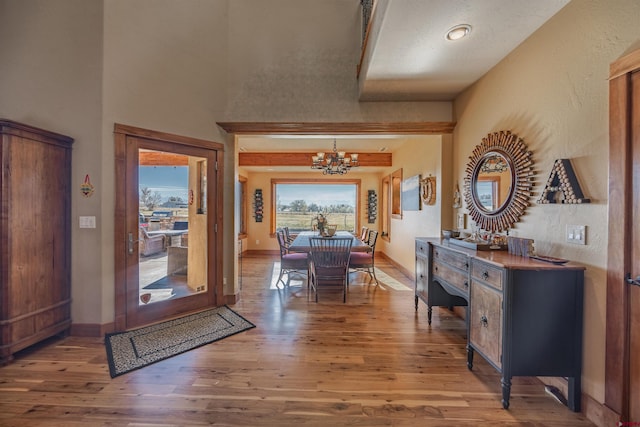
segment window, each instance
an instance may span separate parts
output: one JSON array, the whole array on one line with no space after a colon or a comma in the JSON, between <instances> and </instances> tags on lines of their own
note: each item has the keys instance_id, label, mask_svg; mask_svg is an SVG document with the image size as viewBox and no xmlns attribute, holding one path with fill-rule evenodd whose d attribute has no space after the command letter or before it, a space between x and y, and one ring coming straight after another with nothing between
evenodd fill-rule
<instances>
[{"instance_id":1,"label":"window","mask_svg":"<svg viewBox=\"0 0 640 427\"><path fill-rule=\"evenodd\" d=\"M238 196L240 205L239 214L239 238L247 238L248 204L247 178L239 175L239 181Z\"/></svg>"},{"instance_id":2,"label":"window","mask_svg":"<svg viewBox=\"0 0 640 427\"><path fill-rule=\"evenodd\" d=\"M391 178L391 214L393 218L402 219L401 191L402 189L402 169L399 169L392 173Z\"/></svg>"},{"instance_id":3,"label":"window","mask_svg":"<svg viewBox=\"0 0 640 427\"><path fill-rule=\"evenodd\" d=\"M328 223L337 225L337 229L354 232L359 228L360 208L360 180L309 180L287 179L273 179L271 195L271 233L282 227L288 227L292 233L307 230L312 230L315 217L321 212L328 219Z\"/></svg>"},{"instance_id":4,"label":"window","mask_svg":"<svg viewBox=\"0 0 640 427\"><path fill-rule=\"evenodd\" d=\"M382 179L381 197L380 208L380 216L381 238L385 240L390 240L390 205L391 193L390 176L387 176Z\"/></svg>"},{"instance_id":5,"label":"window","mask_svg":"<svg viewBox=\"0 0 640 427\"><path fill-rule=\"evenodd\" d=\"M402 218L401 199L402 169L399 169L390 175L386 176L382 179L381 192L380 215L381 238L390 242L391 222L391 218Z\"/></svg>"}]
</instances>

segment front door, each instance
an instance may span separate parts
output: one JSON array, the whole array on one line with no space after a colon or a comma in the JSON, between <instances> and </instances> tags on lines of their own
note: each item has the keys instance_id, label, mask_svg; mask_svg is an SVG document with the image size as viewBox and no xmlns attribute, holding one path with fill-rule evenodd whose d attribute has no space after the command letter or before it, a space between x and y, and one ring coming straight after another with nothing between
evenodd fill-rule
<instances>
[{"instance_id":1,"label":"front door","mask_svg":"<svg viewBox=\"0 0 640 427\"><path fill-rule=\"evenodd\" d=\"M607 275L607 343L606 366L605 404L621 416L623 421L640 422L640 341L640 49L622 58L611 65L610 96L609 235Z\"/></svg>"},{"instance_id":2,"label":"front door","mask_svg":"<svg viewBox=\"0 0 640 427\"><path fill-rule=\"evenodd\" d=\"M129 329L213 306L221 305L222 290L220 281L219 242L216 219L219 205L217 159L222 147L218 144L116 125L116 150L117 154L116 181L116 272L121 271L121 275L116 274L116 329Z\"/></svg>"},{"instance_id":3,"label":"front door","mask_svg":"<svg viewBox=\"0 0 640 427\"><path fill-rule=\"evenodd\" d=\"M631 218L629 232L631 238L628 275L626 279L629 295L629 326L630 330L629 367L629 389L630 393L629 400L629 420L640 422L640 71L636 71L631 76L633 89L632 94L632 140L631 147L632 177L631 182L632 187L630 193L632 200L630 204L631 208L630 216Z\"/></svg>"}]
</instances>

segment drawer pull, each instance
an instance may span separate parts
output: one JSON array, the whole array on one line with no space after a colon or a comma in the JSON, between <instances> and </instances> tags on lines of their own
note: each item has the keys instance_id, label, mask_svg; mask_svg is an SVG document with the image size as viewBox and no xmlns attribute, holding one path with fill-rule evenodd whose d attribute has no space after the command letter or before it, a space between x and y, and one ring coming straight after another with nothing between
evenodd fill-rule
<instances>
[{"instance_id":1,"label":"drawer pull","mask_svg":"<svg viewBox=\"0 0 640 427\"><path fill-rule=\"evenodd\" d=\"M469 285L468 281L465 281L464 283L464 287L467 288L469 287Z\"/></svg>"},{"instance_id":2,"label":"drawer pull","mask_svg":"<svg viewBox=\"0 0 640 427\"><path fill-rule=\"evenodd\" d=\"M465 262L464 266L466 267L464 268L468 270L469 268L469 263L467 262Z\"/></svg>"},{"instance_id":3,"label":"drawer pull","mask_svg":"<svg viewBox=\"0 0 640 427\"><path fill-rule=\"evenodd\" d=\"M489 274L488 271L485 270L482 275L482 276L485 280L489 278Z\"/></svg>"},{"instance_id":4,"label":"drawer pull","mask_svg":"<svg viewBox=\"0 0 640 427\"><path fill-rule=\"evenodd\" d=\"M486 316L484 315L482 315L480 321L481 325L484 327L488 327L488 320Z\"/></svg>"},{"instance_id":5,"label":"drawer pull","mask_svg":"<svg viewBox=\"0 0 640 427\"><path fill-rule=\"evenodd\" d=\"M436 250L435 252L434 250L434 254L437 258L439 256L439 252Z\"/></svg>"}]
</instances>

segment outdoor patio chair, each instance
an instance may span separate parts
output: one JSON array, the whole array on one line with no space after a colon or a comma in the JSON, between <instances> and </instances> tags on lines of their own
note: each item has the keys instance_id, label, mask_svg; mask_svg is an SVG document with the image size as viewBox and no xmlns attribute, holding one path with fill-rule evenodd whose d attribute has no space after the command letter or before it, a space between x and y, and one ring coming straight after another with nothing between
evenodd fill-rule
<instances>
[{"instance_id":1,"label":"outdoor patio chair","mask_svg":"<svg viewBox=\"0 0 640 427\"><path fill-rule=\"evenodd\" d=\"M163 251L166 249L165 240L165 235L158 235L150 236L147 232L143 227L139 227L139 248L141 256L149 256Z\"/></svg>"}]
</instances>

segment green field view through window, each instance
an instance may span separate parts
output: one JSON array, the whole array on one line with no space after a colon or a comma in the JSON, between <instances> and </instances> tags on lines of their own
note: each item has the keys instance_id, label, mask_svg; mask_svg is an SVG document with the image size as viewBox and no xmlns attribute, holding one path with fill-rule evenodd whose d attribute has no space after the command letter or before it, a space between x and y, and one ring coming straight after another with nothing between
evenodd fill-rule
<instances>
[{"instance_id":1,"label":"green field view through window","mask_svg":"<svg viewBox=\"0 0 640 427\"><path fill-rule=\"evenodd\" d=\"M299 231L312 230L318 214L322 214L327 220L327 224L336 225L338 230L353 232L356 228L356 221L358 185L353 183L344 184L340 183L325 184L311 183L275 183L274 187L275 213L275 223L276 229L287 227L294 233Z\"/></svg>"}]
</instances>

